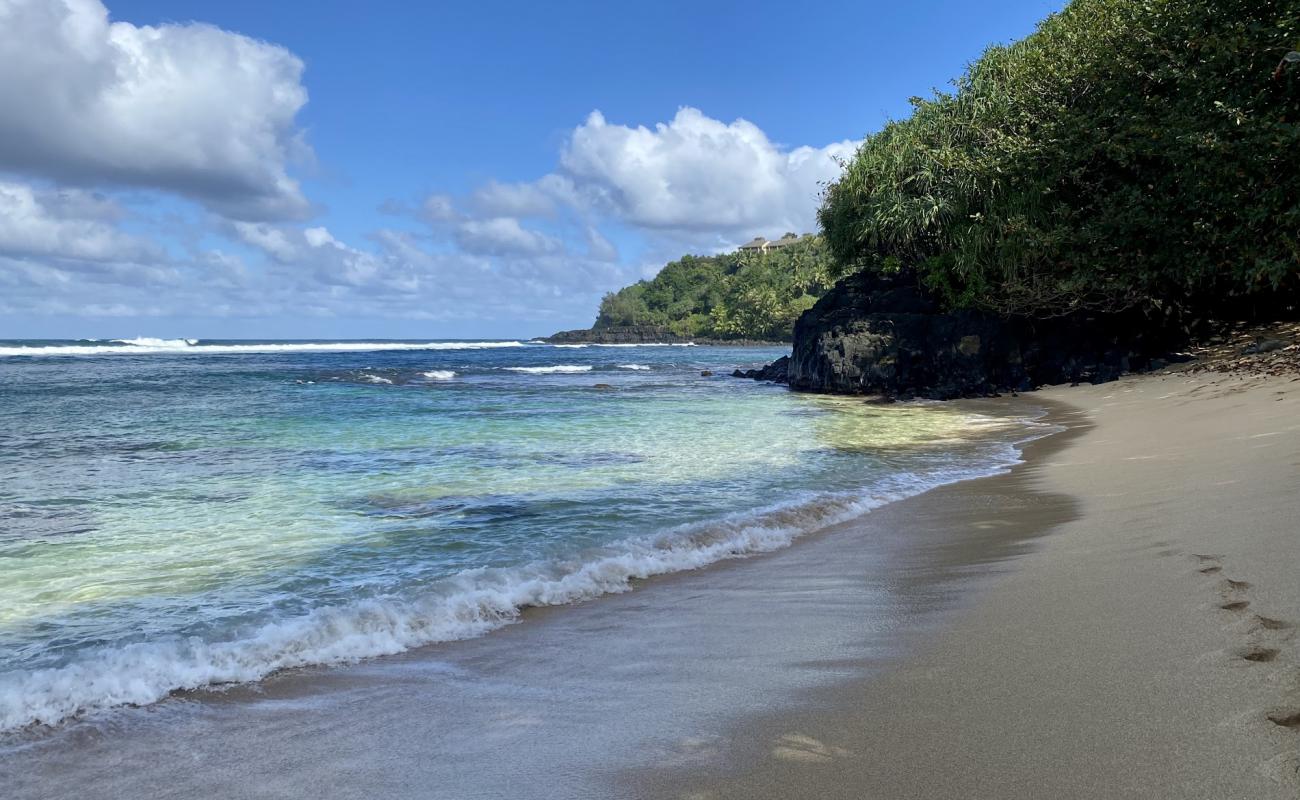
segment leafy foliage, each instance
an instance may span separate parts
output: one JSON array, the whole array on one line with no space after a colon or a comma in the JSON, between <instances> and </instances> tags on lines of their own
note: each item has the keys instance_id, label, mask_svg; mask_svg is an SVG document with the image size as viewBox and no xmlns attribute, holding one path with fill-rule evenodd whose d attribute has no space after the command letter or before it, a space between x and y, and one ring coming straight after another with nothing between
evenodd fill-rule
<instances>
[{"instance_id":1,"label":"leafy foliage","mask_svg":"<svg viewBox=\"0 0 1300 800\"><path fill-rule=\"evenodd\" d=\"M913 101L914 114L868 138L826 195L818 216L839 271L860 267L909 269L951 307L979 307L1007 314L1056 315L1083 309L1170 308L1198 311L1289 295L1297 289L1300 260L1300 63L1278 68L1286 52L1300 48L1300 0L1075 0L1021 42L988 49L949 92Z\"/></svg>"},{"instance_id":2,"label":"leafy foliage","mask_svg":"<svg viewBox=\"0 0 1300 800\"><path fill-rule=\"evenodd\" d=\"M644 280L604 297L594 328L629 325L661 325L681 336L738 339L790 340L794 320L823 294L833 282L830 257L822 237L810 236L782 248L763 253L735 252L713 256L686 256L665 266L652 280Z\"/></svg>"}]
</instances>

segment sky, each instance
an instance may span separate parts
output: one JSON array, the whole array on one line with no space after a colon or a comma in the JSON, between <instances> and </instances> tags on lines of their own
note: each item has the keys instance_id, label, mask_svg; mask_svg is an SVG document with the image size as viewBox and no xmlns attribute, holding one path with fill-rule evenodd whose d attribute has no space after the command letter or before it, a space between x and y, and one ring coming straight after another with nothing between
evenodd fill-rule
<instances>
[{"instance_id":1,"label":"sky","mask_svg":"<svg viewBox=\"0 0 1300 800\"><path fill-rule=\"evenodd\" d=\"M742 2L371 2L225 0L0 0L0 338L525 338L592 324L601 295L643 278L684 254L726 251L754 237L815 231L818 194L864 137L909 113L908 98L944 88L987 46L1024 37L1063 0L796 3Z\"/></svg>"}]
</instances>

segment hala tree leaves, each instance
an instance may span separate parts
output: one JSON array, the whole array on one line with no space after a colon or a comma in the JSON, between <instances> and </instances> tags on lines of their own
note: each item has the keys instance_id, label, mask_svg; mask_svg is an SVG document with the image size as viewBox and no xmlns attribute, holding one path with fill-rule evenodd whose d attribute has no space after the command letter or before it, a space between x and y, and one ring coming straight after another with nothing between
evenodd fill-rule
<instances>
[{"instance_id":1,"label":"hala tree leaves","mask_svg":"<svg viewBox=\"0 0 1300 800\"><path fill-rule=\"evenodd\" d=\"M1164 308L1203 309L1296 291L1300 261L1300 67L1279 69L1279 61L1300 42L1300 0L1076 0L1019 43L987 50L949 92L914 101L914 114L868 138L826 194L818 216L839 273L860 267L907 269L952 307L979 307L1007 314L1056 315L1083 309L1118 310L1164 300Z\"/></svg>"}]
</instances>

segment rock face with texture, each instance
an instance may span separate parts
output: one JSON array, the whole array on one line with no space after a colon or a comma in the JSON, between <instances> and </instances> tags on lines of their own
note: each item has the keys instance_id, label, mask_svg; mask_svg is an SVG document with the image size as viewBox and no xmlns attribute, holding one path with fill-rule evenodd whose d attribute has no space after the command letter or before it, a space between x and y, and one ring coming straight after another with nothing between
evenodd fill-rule
<instances>
[{"instance_id":1,"label":"rock face with texture","mask_svg":"<svg viewBox=\"0 0 1300 800\"><path fill-rule=\"evenodd\" d=\"M731 376L780 383L788 383L789 356L784 356L760 369L734 370Z\"/></svg>"},{"instance_id":2,"label":"rock face with texture","mask_svg":"<svg viewBox=\"0 0 1300 800\"><path fill-rule=\"evenodd\" d=\"M1157 356L1166 356L1179 342L1179 335L1155 327L1139 315L1072 316L1047 320L1006 319L978 311L943 312L909 278L861 273L842 280L796 322L787 380L793 388L810 391L941 399L985 395L1055 383L1108 381L1127 371L1148 369Z\"/></svg>"}]
</instances>

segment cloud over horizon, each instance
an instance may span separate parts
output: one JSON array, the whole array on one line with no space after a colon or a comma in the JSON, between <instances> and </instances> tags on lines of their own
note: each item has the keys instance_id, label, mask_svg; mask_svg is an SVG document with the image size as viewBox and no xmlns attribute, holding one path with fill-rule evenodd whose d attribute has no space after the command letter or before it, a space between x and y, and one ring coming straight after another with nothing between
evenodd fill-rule
<instances>
[{"instance_id":1,"label":"cloud over horizon","mask_svg":"<svg viewBox=\"0 0 1300 800\"><path fill-rule=\"evenodd\" d=\"M654 273L669 257L732 247L755 235L812 230L821 183L834 179L857 142L785 148L744 118L727 123L683 105L670 120L650 126L616 124L596 110L568 131L537 179L505 181L486 176L462 193L436 189L407 202L370 200L395 222L347 237L348 221L329 217L306 195L292 170L315 159L296 117L307 101L303 60L280 46L200 23L141 26L111 20L100 0L0 0L0 143L0 311L10 315L97 318L334 318L513 321L565 325L592 318L601 294Z\"/></svg>"},{"instance_id":2,"label":"cloud over horizon","mask_svg":"<svg viewBox=\"0 0 1300 800\"><path fill-rule=\"evenodd\" d=\"M815 223L815 211L821 186L840 174L836 159L850 158L859 143L845 140L819 148L804 146L789 151L774 144L760 128L742 118L727 124L691 107L681 107L671 121L648 128L611 124L596 110L574 130L560 156L561 172L589 202L627 223L650 229L747 234L757 230L809 230Z\"/></svg>"},{"instance_id":3,"label":"cloud over horizon","mask_svg":"<svg viewBox=\"0 0 1300 800\"><path fill-rule=\"evenodd\" d=\"M151 27L109 21L107 8L97 0L1 0L0 5L0 110L0 169L80 186L115 185L167 190L189 198L220 214L237 219L302 219L310 214L310 204L286 169L291 161L312 157L294 118L307 100L302 62L286 49L200 23Z\"/></svg>"}]
</instances>

